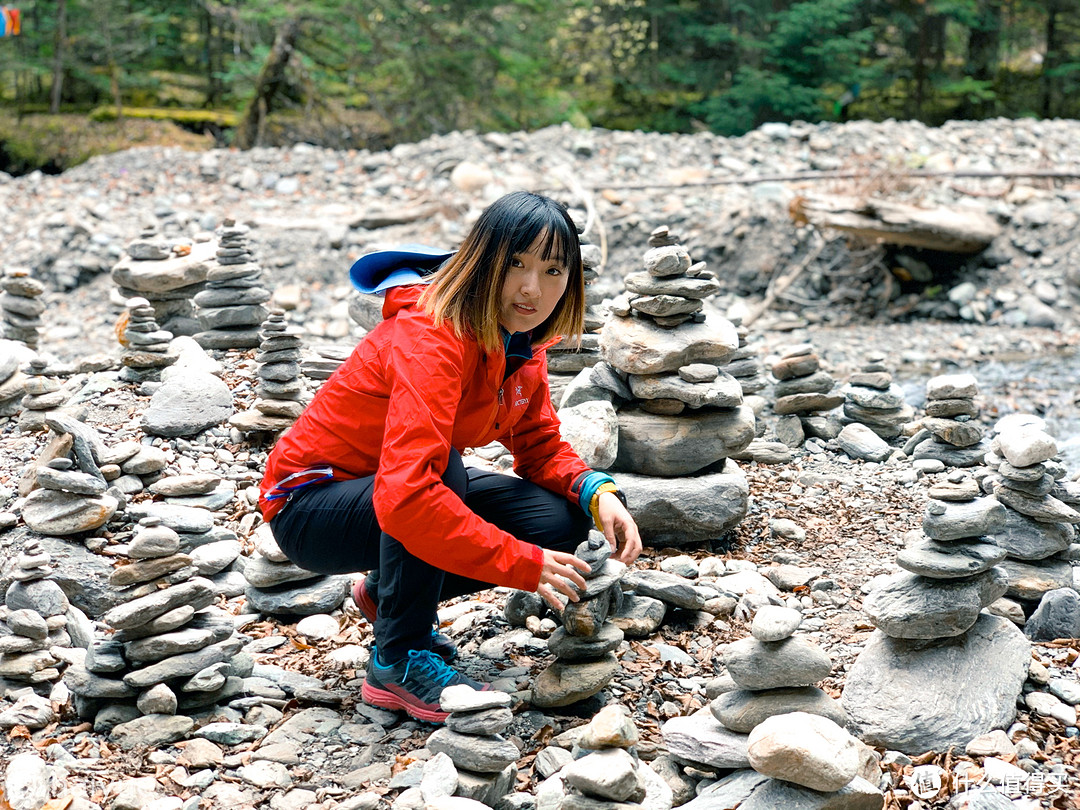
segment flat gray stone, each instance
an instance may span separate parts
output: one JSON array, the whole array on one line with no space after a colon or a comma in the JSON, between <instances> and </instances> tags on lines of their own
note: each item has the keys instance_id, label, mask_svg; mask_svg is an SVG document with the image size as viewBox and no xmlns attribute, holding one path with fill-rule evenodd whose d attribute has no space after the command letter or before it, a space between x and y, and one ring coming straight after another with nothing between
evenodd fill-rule
<instances>
[{"instance_id":1,"label":"flat gray stone","mask_svg":"<svg viewBox=\"0 0 1080 810\"><path fill-rule=\"evenodd\" d=\"M95 497L55 490L38 489L29 494L23 504L22 516L28 527L41 534L64 536L95 530L106 523L116 511L119 505L118 501L110 495L102 495Z\"/></svg>"},{"instance_id":2,"label":"flat gray stone","mask_svg":"<svg viewBox=\"0 0 1080 810\"><path fill-rule=\"evenodd\" d=\"M331 612L341 605L351 586L351 577L346 575L312 579L299 583L290 583L270 589L265 589L250 587L245 592L249 607L260 612L272 615L304 616Z\"/></svg>"},{"instance_id":3,"label":"flat gray stone","mask_svg":"<svg viewBox=\"0 0 1080 810\"><path fill-rule=\"evenodd\" d=\"M1068 561L1050 558L1045 560L1025 562L1007 558L998 567L1005 571L1009 580L1006 595L1012 598L1030 601L1039 601L1046 592L1073 586L1072 567Z\"/></svg>"},{"instance_id":4,"label":"flat gray stone","mask_svg":"<svg viewBox=\"0 0 1080 810\"><path fill-rule=\"evenodd\" d=\"M994 543L974 541L953 541L943 543L924 537L901 551L895 559L898 565L911 573L934 579L953 579L976 575L989 570L1006 558L1006 550Z\"/></svg>"},{"instance_id":5,"label":"flat gray stone","mask_svg":"<svg viewBox=\"0 0 1080 810\"><path fill-rule=\"evenodd\" d=\"M801 637L792 637L776 642L761 642L750 636L728 644L723 653L724 663L731 678L743 689L755 690L809 686L826 678L831 671L832 663L829 657L820 647Z\"/></svg>"},{"instance_id":6,"label":"flat gray stone","mask_svg":"<svg viewBox=\"0 0 1080 810\"><path fill-rule=\"evenodd\" d=\"M209 374L192 372L173 376L153 394L149 406L142 416L141 423L144 429L151 434L169 437L190 437L206 429L224 423L233 413L232 393L221 379Z\"/></svg>"},{"instance_id":7,"label":"flat gray stone","mask_svg":"<svg viewBox=\"0 0 1080 810\"><path fill-rule=\"evenodd\" d=\"M712 380L705 382L689 382L677 374L643 375L632 375L629 379L629 384L634 396L640 399L677 399L691 408L700 408L706 406L720 408L733 408L742 404L742 390L738 381L728 373L718 373Z\"/></svg>"},{"instance_id":8,"label":"flat gray stone","mask_svg":"<svg viewBox=\"0 0 1080 810\"><path fill-rule=\"evenodd\" d=\"M458 767L481 773L498 773L518 759L520 752L513 742L498 736L488 737L478 737L461 734L446 728L439 728L428 737L426 747L437 753L445 753Z\"/></svg>"},{"instance_id":9,"label":"flat gray stone","mask_svg":"<svg viewBox=\"0 0 1080 810\"><path fill-rule=\"evenodd\" d=\"M1059 638L1080 638L1080 595L1072 588L1063 588L1046 592L1043 596L1038 607L1028 620L1024 626L1024 633L1028 638L1038 641L1052 641Z\"/></svg>"},{"instance_id":10,"label":"flat gray stone","mask_svg":"<svg viewBox=\"0 0 1080 810\"><path fill-rule=\"evenodd\" d=\"M994 535L997 530L1005 524L1007 510L994 498L979 498L968 502L946 502L932 501L925 512L922 527L927 536L935 540L946 541L990 535Z\"/></svg>"},{"instance_id":11,"label":"flat gray stone","mask_svg":"<svg viewBox=\"0 0 1080 810\"><path fill-rule=\"evenodd\" d=\"M626 409L619 412L618 455L611 469L646 476L671 477L692 475L744 449L755 436L756 420L752 409L744 405L736 408L683 413L677 416L664 416Z\"/></svg>"},{"instance_id":12,"label":"flat gray stone","mask_svg":"<svg viewBox=\"0 0 1080 810\"><path fill-rule=\"evenodd\" d=\"M956 636L965 632L976 622L982 608L986 607L1005 594L1009 584L1007 573L999 566L980 575L962 580L929 579L905 572L894 575L872 591L864 600L863 607L873 624L891 637L906 639L930 639Z\"/></svg>"},{"instance_id":13,"label":"flat gray stone","mask_svg":"<svg viewBox=\"0 0 1080 810\"><path fill-rule=\"evenodd\" d=\"M695 362L709 362L720 365L738 348L739 342L735 327L728 320L709 314L703 323L687 323L676 329L664 329L647 318L611 318L602 329L600 346L603 359L619 370L632 374L654 374L672 371Z\"/></svg>"},{"instance_id":14,"label":"flat gray stone","mask_svg":"<svg viewBox=\"0 0 1080 810\"><path fill-rule=\"evenodd\" d=\"M727 728L735 732L748 733L769 717L794 712L804 712L825 717L842 726L846 722L844 713L839 703L818 687L803 687L756 690L737 689L722 694L709 704L710 711Z\"/></svg>"},{"instance_id":15,"label":"flat gray stone","mask_svg":"<svg viewBox=\"0 0 1080 810\"><path fill-rule=\"evenodd\" d=\"M699 763L708 767L729 769L749 767L749 761L747 752L748 736L728 730L719 723L706 707L689 716L672 718L662 725L661 733L668 752L687 762Z\"/></svg>"}]
</instances>

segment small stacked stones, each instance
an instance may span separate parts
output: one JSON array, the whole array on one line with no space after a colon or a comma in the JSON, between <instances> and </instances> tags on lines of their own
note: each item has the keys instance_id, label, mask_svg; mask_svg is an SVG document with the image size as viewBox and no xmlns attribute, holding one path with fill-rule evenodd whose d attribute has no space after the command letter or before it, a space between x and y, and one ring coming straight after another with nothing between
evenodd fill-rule
<instances>
[{"instance_id":1,"label":"small stacked stones","mask_svg":"<svg viewBox=\"0 0 1080 810\"><path fill-rule=\"evenodd\" d=\"M520 754L516 744L502 736L512 722L511 695L498 691L478 691L466 684L445 688L440 696L441 710L449 713L445 720L445 726L434 731L427 740L427 748L438 754L445 754L452 762L457 772L457 788L454 795L476 800L493 807L503 797L513 790L517 775L516 762Z\"/></svg>"},{"instance_id":2,"label":"small stacked stones","mask_svg":"<svg viewBox=\"0 0 1080 810\"><path fill-rule=\"evenodd\" d=\"M228 700L243 693L243 684L231 662L244 644L236 634L231 616L212 606L218 595L211 582L197 575L190 556L179 552L179 534L154 521L142 523L126 550L131 563L116 568L109 580L128 600L103 614L102 621L117 632L92 642L82 665L69 666L64 681L77 697L76 708L83 719L94 719L112 729L110 737L126 748L152 740L155 745L183 739L194 728L194 720L184 714Z\"/></svg>"},{"instance_id":3,"label":"small stacked stones","mask_svg":"<svg viewBox=\"0 0 1080 810\"><path fill-rule=\"evenodd\" d=\"M612 469L652 476L676 477L695 474L745 448L754 437L756 423L752 409L743 404L740 383L717 366L724 364L740 344L736 329L727 319L702 313L702 300L720 287L702 263L693 264L687 250L666 233L660 246L650 248L644 255L644 271L629 274L624 281L631 296L629 302L612 306L614 316L605 324L599 341L603 360L593 368L592 383L613 393L617 401L625 402L618 411L618 455Z\"/></svg>"},{"instance_id":4,"label":"small stacked stones","mask_svg":"<svg viewBox=\"0 0 1080 810\"><path fill-rule=\"evenodd\" d=\"M751 637L729 644L725 651L724 659L728 674L737 688L722 693L709 704L710 711L723 726L734 732L749 733L758 725L773 716L798 711L825 717L841 725L845 722L843 710L835 700L813 684L827 677L831 670L831 661L826 653L810 641L794 637L802 618L800 612L792 608L764 605L758 609L751 626Z\"/></svg>"},{"instance_id":5,"label":"small stacked stones","mask_svg":"<svg viewBox=\"0 0 1080 810\"><path fill-rule=\"evenodd\" d=\"M557 660L538 675L534 685L532 703L541 708L561 707L589 698L601 691L617 672L619 664L613 652L623 640L624 633L607 619L618 612L621 605L622 592L620 584L626 570L625 564L611 559L612 550L604 535L592 530L588 539L578 546L574 554L590 565L590 573L584 574L586 589L579 592L579 602L568 602L562 612L562 625L549 638L548 647Z\"/></svg>"},{"instance_id":6,"label":"small stacked stones","mask_svg":"<svg viewBox=\"0 0 1080 810\"><path fill-rule=\"evenodd\" d=\"M773 375L778 381L774 389L776 400L773 407L775 413L781 417L776 427L777 438L791 447L801 446L807 434L828 439L835 438L839 428L820 415L824 412L830 411L844 403L844 395L833 391L835 381L831 374L821 369L820 359L810 344L800 344L787 349L771 369Z\"/></svg>"},{"instance_id":7,"label":"small stacked stones","mask_svg":"<svg viewBox=\"0 0 1080 810\"><path fill-rule=\"evenodd\" d=\"M21 342L33 350L38 348L42 314L45 308L45 303L39 299L46 289L41 282L31 277L31 270L24 268L7 268L0 283L3 293L0 297L0 303L4 324L4 337Z\"/></svg>"},{"instance_id":8,"label":"small stacked stones","mask_svg":"<svg viewBox=\"0 0 1080 810\"><path fill-rule=\"evenodd\" d=\"M553 404L559 405L568 384L579 374L584 374L600 360L598 331L603 325L603 317L598 308L603 299L602 294L595 290L593 282L600 277L597 269L601 259L601 251L596 245L582 244L581 249L584 272L586 302L585 321L585 332L582 336L580 349L575 341L562 340L547 351L549 385Z\"/></svg>"},{"instance_id":9,"label":"small stacked stones","mask_svg":"<svg viewBox=\"0 0 1080 810\"><path fill-rule=\"evenodd\" d=\"M992 440L984 461L993 472L982 480L983 491L992 492L1005 508L1004 525L994 533L995 541L1009 556L1002 566L1009 575L1008 596L1033 604L1049 591L1073 586L1072 571L1069 561L1059 557L1073 541L1080 514L1076 508L1080 494L1076 485L1060 482L1066 475L1066 467L1057 459L1058 449L1056 441L1042 429L1041 420L1024 420L1006 417L995 427L999 432Z\"/></svg>"},{"instance_id":10,"label":"small stacked stones","mask_svg":"<svg viewBox=\"0 0 1080 810\"><path fill-rule=\"evenodd\" d=\"M0 619L8 631L0 634L0 677L29 684L37 689L60 679L62 660L52 653L53 648L71 647L71 639L67 631L67 611L70 605L63 592L56 583L48 579L53 570L51 557L36 539L31 539L24 546L17 559L11 585L5 596L5 604L0 610Z\"/></svg>"},{"instance_id":11,"label":"small stacked stones","mask_svg":"<svg viewBox=\"0 0 1080 810\"><path fill-rule=\"evenodd\" d=\"M981 464L990 444L984 439L982 429L974 419L980 411L973 400L979 391L976 379L970 374L938 376L927 381L926 417L921 420L921 430L909 440L904 451L915 459L936 459L951 467L971 467Z\"/></svg>"},{"instance_id":12,"label":"small stacked stones","mask_svg":"<svg viewBox=\"0 0 1080 810\"><path fill-rule=\"evenodd\" d=\"M258 383L256 387L257 398L252 409L234 415L228 422L243 433L282 431L291 426L303 411L306 388L300 377L300 337L289 333L284 310L274 308L262 324L260 350L256 355Z\"/></svg>"},{"instance_id":13,"label":"small stacked stones","mask_svg":"<svg viewBox=\"0 0 1080 810\"><path fill-rule=\"evenodd\" d=\"M980 497L976 480L963 470L954 470L946 481L933 486L920 531L910 532L896 561L905 571L887 578L864 599L863 608L877 629L847 673L842 700L852 732L865 742L910 753L960 746L992 729L1007 727L1015 717L1016 702L1028 673L1031 645L1011 622L982 610L1005 594L1009 577L999 564L1006 552L992 540L1006 524L1006 510L994 497Z\"/></svg>"},{"instance_id":14,"label":"small stacked stones","mask_svg":"<svg viewBox=\"0 0 1080 810\"><path fill-rule=\"evenodd\" d=\"M192 335L199 331L199 322L195 319L192 297L204 288L207 272L213 264L215 245L209 241L173 245L157 233L154 225L149 225L127 246L126 255L111 269L111 277L118 286L122 302L134 298L145 298L154 310L154 320L173 335Z\"/></svg>"},{"instance_id":15,"label":"small stacked stones","mask_svg":"<svg viewBox=\"0 0 1080 810\"><path fill-rule=\"evenodd\" d=\"M268 525L264 524L255 531L256 551L248 560L242 572L248 583L245 592L249 608L270 615L304 616L331 612L342 604L351 586L351 577L347 575L326 576L298 567L281 551Z\"/></svg>"},{"instance_id":16,"label":"small stacked stones","mask_svg":"<svg viewBox=\"0 0 1080 810\"><path fill-rule=\"evenodd\" d=\"M348 357L351 353L352 349L345 347L329 345L313 347L316 356L307 356L301 362L301 370L304 376L312 380L324 381L330 377L333 373Z\"/></svg>"},{"instance_id":17,"label":"small stacked stones","mask_svg":"<svg viewBox=\"0 0 1080 810\"><path fill-rule=\"evenodd\" d=\"M22 351L33 355L31 350L11 341L3 341L0 345L0 416L8 417L17 415L21 411L22 399L25 394L25 376L20 369L23 360L21 356Z\"/></svg>"},{"instance_id":18,"label":"small stacked stones","mask_svg":"<svg viewBox=\"0 0 1080 810\"><path fill-rule=\"evenodd\" d=\"M741 318L733 318L732 323L736 327L739 340L739 347L731 356L724 370L738 381L743 393L744 398L758 393L767 387L768 381L765 375L764 368L757 351L748 345L749 329L741 324Z\"/></svg>"},{"instance_id":19,"label":"small stacked stones","mask_svg":"<svg viewBox=\"0 0 1080 810\"><path fill-rule=\"evenodd\" d=\"M858 373L853 374L841 391L846 399L842 408L847 421L863 424L883 439L894 439L900 435L902 426L910 422L914 414L913 408L904 401L903 389L894 383L882 353L869 356Z\"/></svg>"},{"instance_id":20,"label":"small stacked stones","mask_svg":"<svg viewBox=\"0 0 1080 810\"><path fill-rule=\"evenodd\" d=\"M269 313L264 305L271 297L271 292L260 285L261 269L247 246L248 228L227 219L219 233L219 246L216 254L218 264L207 272L207 288L195 296L198 317L203 330L194 337L204 349L254 348L260 344L259 326Z\"/></svg>"},{"instance_id":21,"label":"small stacked stones","mask_svg":"<svg viewBox=\"0 0 1080 810\"><path fill-rule=\"evenodd\" d=\"M172 333L160 329L156 319L154 308L145 297L134 297L126 301L126 312L127 320L121 341L123 345L121 379L130 382L159 381L162 369L176 362L178 354L170 349L170 343L173 337Z\"/></svg>"},{"instance_id":22,"label":"small stacked stones","mask_svg":"<svg viewBox=\"0 0 1080 810\"><path fill-rule=\"evenodd\" d=\"M62 406L69 397L56 377L48 374L46 361L41 358L33 358L29 364L28 374L25 379L23 389L25 394L22 400L23 411L20 415L18 423L19 430L26 432L42 431L46 425L46 419L49 414Z\"/></svg>"}]
</instances>

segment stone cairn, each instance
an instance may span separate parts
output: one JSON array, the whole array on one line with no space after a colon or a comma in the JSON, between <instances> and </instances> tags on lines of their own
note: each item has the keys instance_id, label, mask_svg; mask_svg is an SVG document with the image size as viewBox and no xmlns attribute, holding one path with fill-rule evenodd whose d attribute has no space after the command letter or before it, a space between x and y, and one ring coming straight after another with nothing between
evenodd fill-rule
<instances>
[{"instance_id":1,"label":"stone cairn","mask_svg":"<svg viewBox=\"0 0 1080 810\"><path fill-rule=\"evenodd\" d=\"M1041 420L1006 417L994 428L998 430L984 459L991 473L981 480L984 491L992 493L1006 508L1003 524L994 534L995 541L1009 557L1001 564L1010 577L1007 595L1033 607L1047 592L1073 586L1072 569L1068 560L1059 558L1073 541L1080 514L1075 507L1080 506L1080 487L1073 482L1061 483L1068 471L1058 459L1058 448L1055 439L1043 430Z\"/></svg>"},{"instance_id":2,"label":"stone cairn","mask_svg":"<svg viewBox=\"0 0 1080 810\"><path fill-rule=\"evenodd\" d=\"M765 375L764 368L757 351L748 344L749 328L741 324L741 318L733 318L732 323L736 328L739 341L739 347L731 356L724 370L738 381L745 399L750 396L757 395L768 386L768 380Z\"/></svg>"},{"instance_id":3,"label":"stone cairn","mask_svg":"<svg viewBox=\"0 0 1080 810\"><path fill-rule=\"evenodd\" d=\"M594 283L600 276L601 251L598 246L583 243L581 250L584 272L586 304L585 319L585 329L579 349L576 344L564 340L547 350L549 385L553 403L560 407L564 392L570 382L582 374L588 376L589 370L600 360L598 331L602 328L604 320L598 306L603 300L602 294L595 289Z\"/></svg>"},{"instance_id":4,"label":"stone cairn","mask_svg":"<svg viewBox=\"0 0 1080 810\"><path fill-rule=\"evenodd\" d=\"M810 344L799 344L786 350L770 370L777 382L774 389L775 399L773 410L780 417L775 429L777 438L790 447L799 447L807 435L828 439L834 438L840 429L821 414L843 405L844 396L833 391L835 380L829 373L821 369L820 359Z\"/></svg>"},{"instance_id":5,"label":"stone cairn","mask_svg":"<svg viewBox=\"0 0 1080 810\"><path fill-rule=\"evenodd\" d=\"M176 362L178 354L170 349L170 343L173 337L172 333L161 329L156 320L155 309L145 297L137 296L126 301L126 320L120 340L123 349L121 360L123 367L119 375L122 380L135 383L160 380L162 370Z\"/></svg>"},{"instance_id":6,"label":"stone cairn","mask_svg":"<svg viewBox=\"0 0 1080 810\"><path fill-rule=\"evenodd\" d=\"M672 805L672 790L653 768L639 758L636 749L639 735L625 707L620 704L612 704L603 708L580 732L572 754L562 751L567 762L538 786L536 793L536 810L582 807L617 807L623 810L668 810ZM547 748L542 754L549 754L557 749Z\"/></svg>"},{"instance_id":7,"label":"stone cairn","mask_svg":"<svg viewBox=\"0 0 1080 810\"><path fill-rule=\"evenodd\" d=\"M261 524L254 533L256 548L243 569L243 574L247 581L246 596L248 605L252 610L271 615L304 616L331 612L342 604L351 586L351 577L347 575L321 575L299 567L292 563L280 549L267 524Z\"/></svg>"},{"instance_id":8,"label":"stone cairn","mask_svg":"<svg viewBox=\"0 0 1080 810\"><path fill-rule=\"evenodd\" d=\"M24 268L7 268L0 283L3 293L0 297L0 309L3 319L3 337L19 341L35 351L39 344L39 336L42 325L41 316L45 309L45 303L39 299L45 290L43 283L31 277L31 270Z\"/></svg>"},{"instance_id":9,"label":"stone cairn","mask_svg":"<svg viewBox=\"0 0 1080 810\"><path fill-rule=\"evenodd\" d=\"M12 341L0 341L0 417L10 417L18 415L22 406L22 399L25 394L25 375L21 369L23 362L31 359L23 354L34 354L32 350Z\"/></svg>"},{"instance_id":10,"label":"stone cairn","mask_svg":"<svg viewBox=\"0 0 1080 810\"><path fill-rule=\"evenodd\" d=\"M202 330L193 337L204 349L256 348L260 343L259 327L269 313L264 304L271 299L271 292L260 285L261 270L247 244L248 227L236 224L233 220L226 220L219 232L219 244L216 254L217 266L211 267L207 273L206 289L196 295L194 299Z\"/></svg>"},{"instance_id":11,"label":"stone cairn","mask_svg":"<svg viewBox=\"0 0 1080 810\"><path fill-rule=\"evenodd\" d=\"M1009 621L982 611L1005 594L1009 576L998 566L1006 552L991 539L1005 526L1006 510L994 497L981 497L975 480L959 469L945 482L933 487L920 532L910 532L896 562L905 571L888 577L870 592L862 606L877 629L848 673L842 700L854 733L866 742L911 753L965 746L970 740L995 728L1007 727L1015 715L1016 700L1027 674L1030 652L1028 641Z\"/></svg>"},{"instance_id":12,"label":"stone cairn","mask_svg":"<svg viewBox=\"0 0 1080 810\"><path fill-rule=\"evenodd\" d=\"M568 602L561 613L562 627L557 629L548 640L548 648L557 659L537 676L533 690L532 704L544 708L566 706L596 695L611 681L620 666L613 652L623 641L624 633L608 619L620 610L622 592L620 583L626 571L625 564L611 559L612 549L605 537L594 530L575 550L575 555L590 565L590 573L584 574L586 589L579 592L579 602Z\"/></svg>"},{"instance_id":13,"label":"stone cairn","mask_svg":"<svg viewBox=\"0 0 1080 810\"><path fill-rule=\"evenodd\" d=\"M845 398L843 409L845 421L864 425L884 440L894 439L900 436L902 427L913 419L914 409L905 402L903 389L895 383L885 363L885 354L874 354L867 357L859 372L852 374L848 382L841 390Z\"/></svg>"},{"instance_id":14,"label":"stone cairn","mask_svg":"<svg viewBox=\"0 0 1080 810\"><path fill-rule=\"evenodd\" d=\"M734 732L748 734L770 717L796 711L819 715L841 725L845 722L843 711L837 702L814 684L829 675L832 665L828 655L816 645L806 639L793 637L802 620L801 613L793 608L764 605L757 610L751 625L751 636L728 645L724 654L725 667L736 688L718 695L709 705L711 713L724 727Z\"/></svg>"},{"instance_id":15,"label":"stone cairn","mask_svg":"<svg viewBox=\"0 0 1080 810\"><path fill-rule=\"evenodd\" d=\"M48 373L47 362L42 358L35 358L30 361L27 375L24 381L24 396L21 403L23 409L18 421L19 430L25 432L35 432L45 429L47 416L62 406L69 398L57 377Z\"/></svg>"},{"instance_id":16,"label":"stone cairn","mask_svg":"<svg viewBox=\"0 0 1080 810\"><path fill-rule=\"evenodd\" d=\"M989 446L978 423L973 421L980 411L974 400L979 391L976 379L970 374L938 376L927 381L926 415L920 422L921 428L905 445L904 451L914 459L936 459L950 467L973 467L982 463Z\"/></svg>"},{"instance_id":17,"label":"stone cairn","mask_svg":"<svg viewBox=\"0 0 1080 810\"><path fill-rule=\"evenodd\" d=\"M306 386L300 378L300 337L289 333L284 310L275 308L270 311L260 330L260 349L256 356L258 381L255 391L257 396L252 409L237 414L230 418L230 425L245 433L267 432L274 433L285 430L292 425L304 409L304 399L307 393Z\"/></svg>"},{"instance_id":18,"label":"stone cairn","mask_svg":"<svg viewBox=\"0 0 1080 810\"><path fill-rule=\"evenodd\" d=\"M140 235L127 246L126 255L111 269L111 279L118 285L121 304L133 298L144 298L154 310L154 319L161 329L175 335L191 336L200 330L199 322L195 319L192 297L205 288L206 275L213 264L215 244L211 241L172 245L157 234L153 227L146 227Z\"/></svg>"},{"instance_id":19,"label":"stone cairn","mask_svg":"<svg viewBox=\"0 0 1080 810\"><path fill-rule=\"evenodd\" d=\"M478 801L492 807L503 797L512 792L517 778L517 760L521 753L512 741L502 736L513 720L510 694L498 691L479 691L465 684L445 688L440 697L440 707L448 714L444 726L434 731L427 740L426 747L437 755L448 756L457 775L457 786L453 794Z\"/></svg>"}]
</instances>

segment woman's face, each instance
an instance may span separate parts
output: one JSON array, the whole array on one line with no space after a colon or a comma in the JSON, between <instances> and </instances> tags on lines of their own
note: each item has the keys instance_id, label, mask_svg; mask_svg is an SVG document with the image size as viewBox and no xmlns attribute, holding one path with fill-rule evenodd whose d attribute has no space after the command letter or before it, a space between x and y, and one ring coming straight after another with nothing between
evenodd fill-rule
<instances>
[{"instance_id":1,"label":"woman's face","mask_svg":"<svg viewBox=\"0 0 1080 810\"><path fill-rule=\"evenodd\" d=\"M561 263L551 258L545 260L541 258L540 251L546 235L542 232L526 252L513 255L501 292L499 315L499 322L509 333L529 331L539 326L551 315L566 289L568 281L568 272Z\"/></svg>"}]
</instances>

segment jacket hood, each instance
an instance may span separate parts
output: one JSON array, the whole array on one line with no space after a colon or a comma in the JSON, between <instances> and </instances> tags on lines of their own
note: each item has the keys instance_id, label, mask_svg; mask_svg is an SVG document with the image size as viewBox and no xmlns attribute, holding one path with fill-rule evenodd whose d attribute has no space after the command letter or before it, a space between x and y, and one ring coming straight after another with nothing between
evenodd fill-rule
<instances>
[{"instance_id":1,"label":"jacket hood","mask_svg":"<svg viewBox=\"0 0 1080 810\"><path fill-rule=\"evenodd\" d=\"M384 319L389 319L402 310L417 303L426 285L420 284L395 287L386 291L382 310Z\"/></svg>"}]
</instances>

